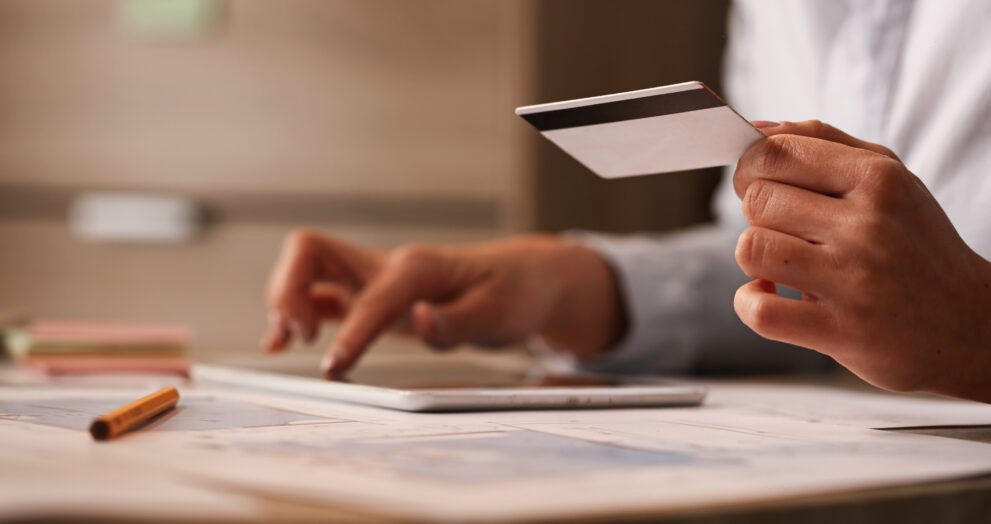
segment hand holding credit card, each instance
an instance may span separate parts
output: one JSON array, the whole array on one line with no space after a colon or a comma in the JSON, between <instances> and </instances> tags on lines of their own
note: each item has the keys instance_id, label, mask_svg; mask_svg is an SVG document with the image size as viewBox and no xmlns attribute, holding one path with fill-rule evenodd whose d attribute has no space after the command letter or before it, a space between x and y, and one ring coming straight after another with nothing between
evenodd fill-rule
<instances>
[{"instance_id":1,"label":"hand holding credit card","mask_svg":"<svg viewBox=\"0 0 991 524\"><path fill-rule=\"evenodd\" d=\"M609 179L637 176L728 165L736 162L749 146L764 138L764 134L754 127L702 82L687 82L641 90L559 102L519 107L515 111L547 138L599 176Z\"/></svg>"}]
</instances>

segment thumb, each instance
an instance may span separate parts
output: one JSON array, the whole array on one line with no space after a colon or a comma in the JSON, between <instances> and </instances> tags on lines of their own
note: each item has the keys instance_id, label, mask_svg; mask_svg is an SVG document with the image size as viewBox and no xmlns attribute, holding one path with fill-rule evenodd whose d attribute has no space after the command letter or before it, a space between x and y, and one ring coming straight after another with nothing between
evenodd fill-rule
<instances>
[{"instance_id":1,"label":"thumb","mask_svg":"<svg viewBox=\"0 0 991 524\"><path fill-rule=\"evenodd\" d=\"M484 345L500 345L511 342L513 338L499 328L502 321L496 303L491 294L486 291L484 287L478 287L469 290L450 302L435 304L424 301L417 302L413 307L412 316L415 331L425 342L437 349L447 349L463 343L474 343Z\"/></svg>"}]
</instances>

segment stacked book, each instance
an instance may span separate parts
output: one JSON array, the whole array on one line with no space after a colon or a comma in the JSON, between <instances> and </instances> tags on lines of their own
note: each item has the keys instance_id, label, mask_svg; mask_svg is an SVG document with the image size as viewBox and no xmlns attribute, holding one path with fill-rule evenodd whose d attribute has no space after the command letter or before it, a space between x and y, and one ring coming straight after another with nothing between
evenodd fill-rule
<instances>
[{"instance_id":1,"label":"stacked book","mask_svg":"<svg viewBox=\"0 0 991 524\"><path fill-rule=\"evenodd\" d=\"M108 373L161 373L187 375L189 368L187 353L190 334L187 329L178 326L36 321L6 330L5 345L8 353L23 365L51 374Z\"/></svg>"}]
</instances>

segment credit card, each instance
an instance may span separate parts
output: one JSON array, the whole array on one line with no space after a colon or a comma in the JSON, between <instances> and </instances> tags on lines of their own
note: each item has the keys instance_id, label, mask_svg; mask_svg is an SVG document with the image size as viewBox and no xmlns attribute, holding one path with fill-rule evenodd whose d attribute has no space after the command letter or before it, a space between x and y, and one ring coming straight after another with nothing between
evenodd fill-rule
<instances>
[{"instance_id":1,"label":"credit card","mask_svg":"<svg viewBox=\"0 0 991 524\"><path fill-rule=\"evenodd\" d=\"M599 176L609 179L656 174L734 164L749 146L764 138L764 134L754 127L702 82L687 82L679 84L580 99L520 107L515 112L536 128L544 136Z\"/></svg>"}]
</instances>

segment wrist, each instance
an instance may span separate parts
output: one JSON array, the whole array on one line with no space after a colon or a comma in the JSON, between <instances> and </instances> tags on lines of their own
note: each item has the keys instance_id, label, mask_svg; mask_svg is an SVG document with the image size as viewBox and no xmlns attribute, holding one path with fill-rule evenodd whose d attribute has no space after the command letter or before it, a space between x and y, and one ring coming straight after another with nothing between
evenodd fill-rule
<instances>
[{"instance_id":1,"label":"wrist","mask_svg":"<svg viewBox=\"0 0 991 524\"><path fill-rule=\"evenodd\" d=\"M963 298L962 303L969 314L963 316L966 320L959 325L960 343L952 357L949 355L943 360L948 368L943 376L949 379L940 382L934 387L928 389L933 392L987 403L991 403L991 263L975 254L979 261L977 274L968 296Z\"/></svg>"},{"instance_id":2,"label":"wrist","mask_svg":"<svg viewBox=\"0 0 991 524\"><path fill-rule=\"evenodd\" d=\"M585 358L600 354L616 344L626 331L626 313L617 279L610 264L600 253L580 243L553 236L555 245L548 258L548 276L554 283L555 299L539 335L551 347L569 352L579 357Z\"/></svg>"},{"instance_id":3,"label":"wrist","mask_svg":"<svg viewBox=\"0 0 991 524\"><path fill-rule=\"evenodd\" d=\"M966 369L969 375L965 380L966 390L961 396L982 402L991 403L991 262L978 256L980 270L980 275L975 286L976 295L975 308L976 314L972 328L975 334L975 338L971 351L971 358L964 359Z\"/></svg>"}]
</instances>

